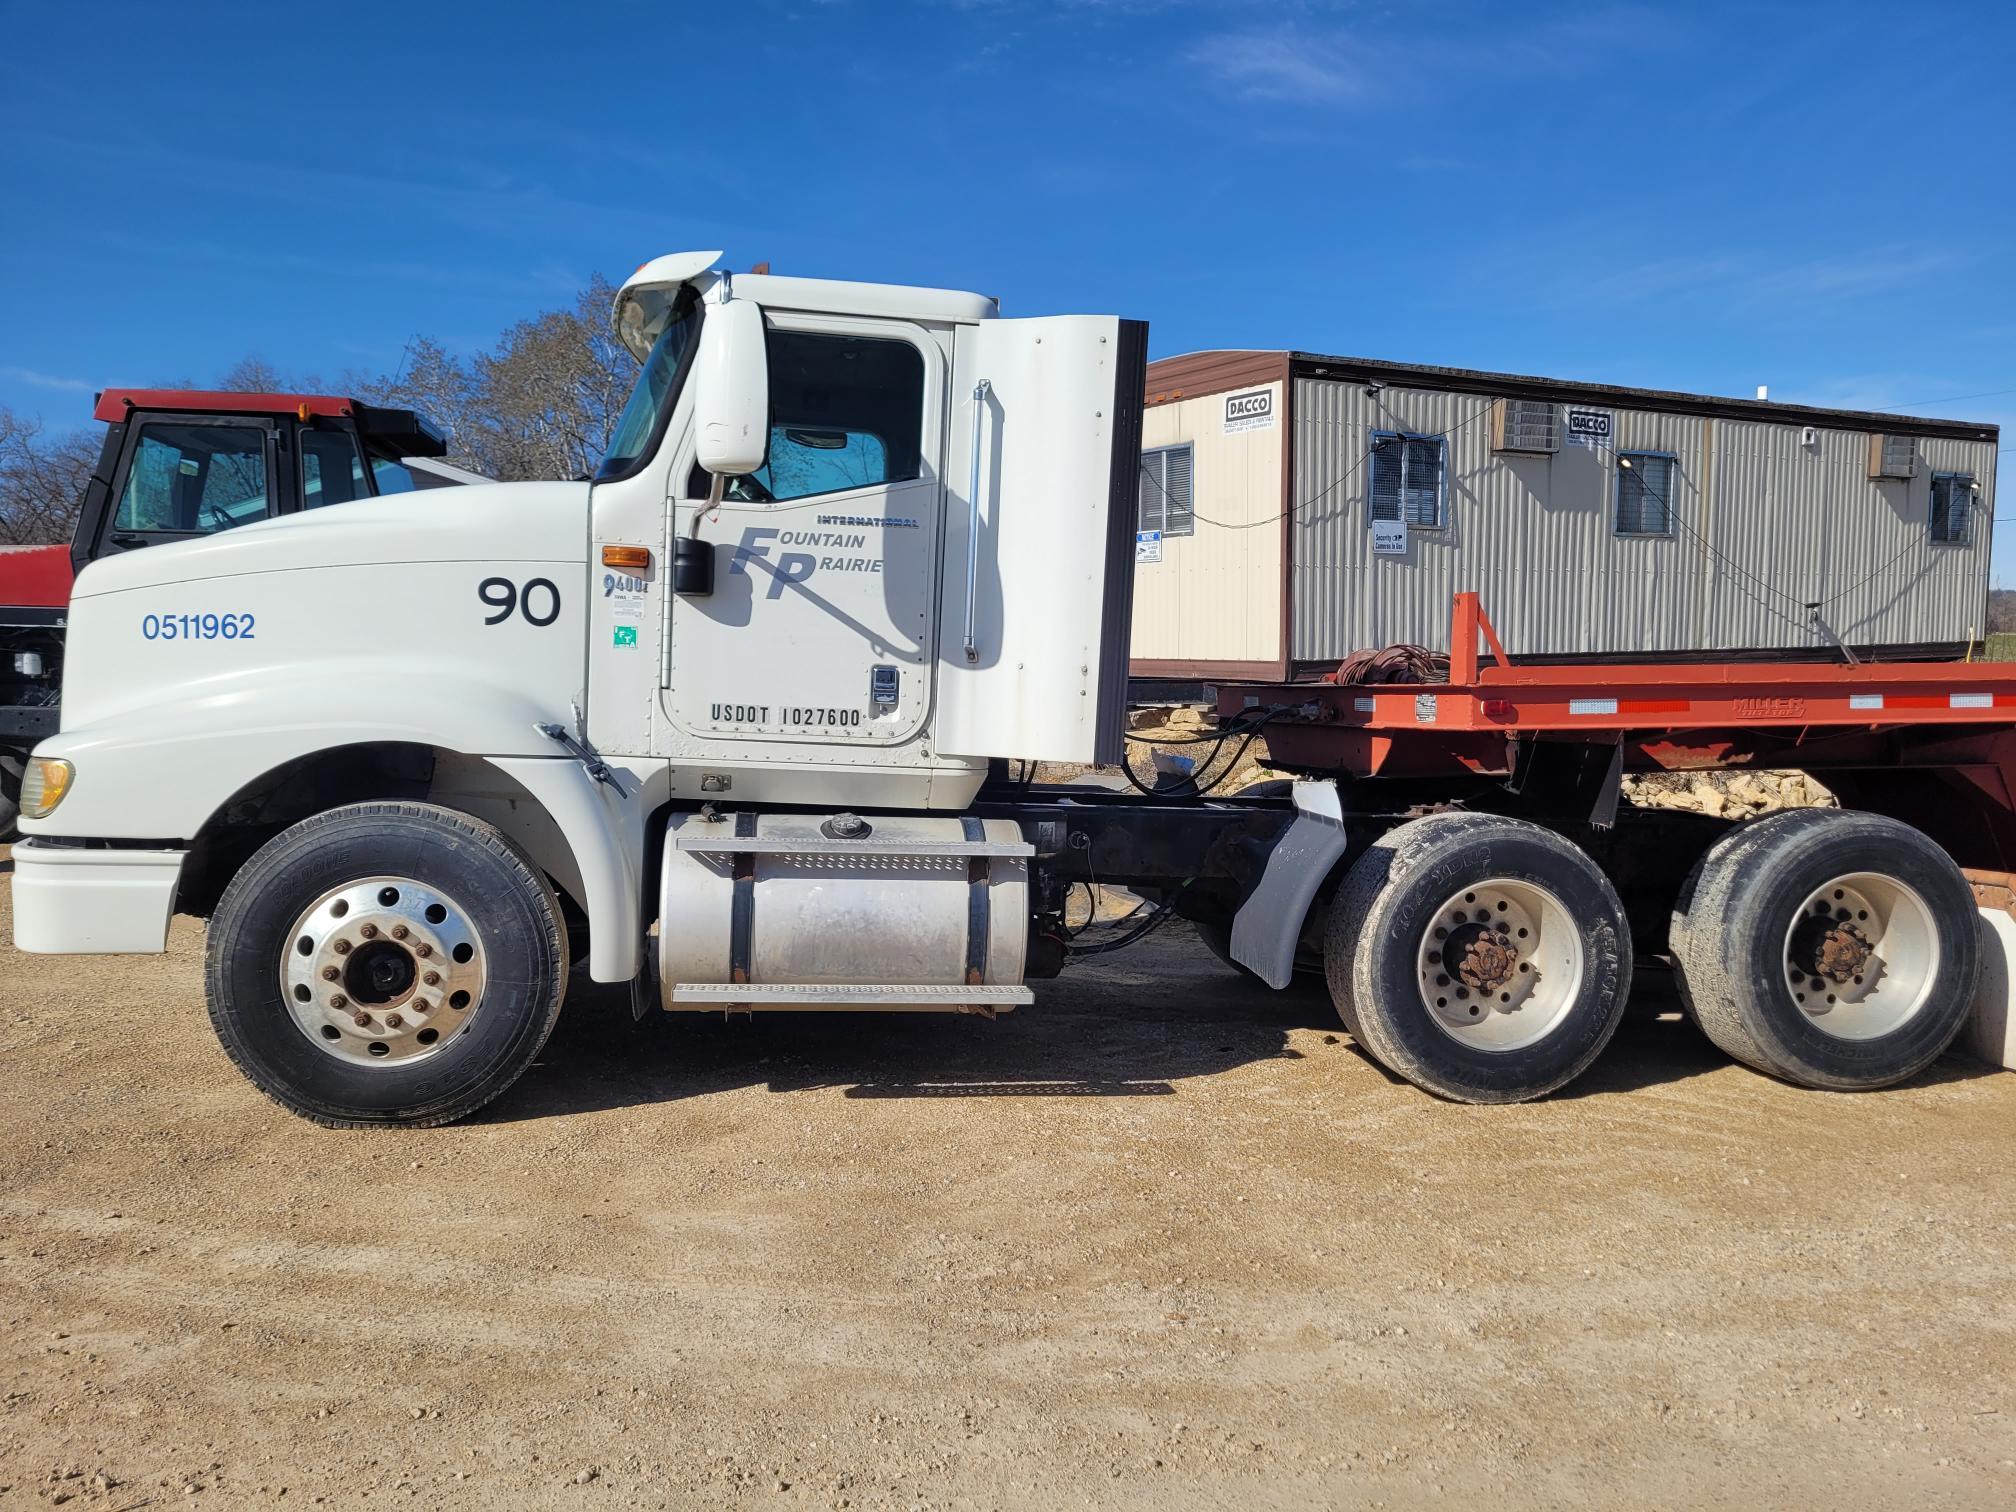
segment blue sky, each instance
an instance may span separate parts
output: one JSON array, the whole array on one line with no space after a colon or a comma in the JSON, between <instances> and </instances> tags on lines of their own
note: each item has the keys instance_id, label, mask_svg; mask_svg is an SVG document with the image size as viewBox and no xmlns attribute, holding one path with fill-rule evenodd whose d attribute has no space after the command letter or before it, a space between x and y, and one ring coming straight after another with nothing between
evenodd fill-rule
<instances>
[{"instance_id":1,"label":"blue sky","mask_svg":"<svg viewBox=\"0 0 2016 1512\"><path fill-rule=\"evenodd\" d=\"M247 352L304 374L390 367L415 333L474 348L511 322L665 250L723 246L729 266L974 288L1002 296L1009 314L1096 310L1149 318L1156 355L1210 346L1284 346L1709 392L1916 411L2001 421L2016 441L2016 17L2007 5L1181 3L1159 0L641 4L58 5L0 0L0 404L67 423L104 384L212 378ZM1997 580L2016 583L2016 527L1999 531Z\"/></svg>"}]
</instances>

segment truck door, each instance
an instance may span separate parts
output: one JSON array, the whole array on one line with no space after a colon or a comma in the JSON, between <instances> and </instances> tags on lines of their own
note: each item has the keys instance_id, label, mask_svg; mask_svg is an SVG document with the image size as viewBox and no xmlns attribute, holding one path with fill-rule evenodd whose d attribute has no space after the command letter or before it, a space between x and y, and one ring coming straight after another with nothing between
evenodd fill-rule
<instances>
[{"instance_id":1,"label":"truck door","mask_svg":"<svg viewBox=\"0 0 2016 1512\"><path fill-rule=\"evenodd\" d=\"M987 321L959 331L952 396L950 488L942 572L945 585L938 664L937 748L947 754L1108 763L1119 760L1126 693L1147 327L1144 323L1089 315Z\"/></svg>"},{"instance_id":2,"label":"truck door","mask_svg":"<svg viewBox=\"0 0 2016 1512\"><path fill-rule=\"evenodd\" d=\"M92 557L210 534L270 517L276 512L277 453L274 425L257 417L235 416L228 419L193 415L157 414L129 423L126 452L113 483L115 504L106 514Z\"/></svg>"},{"instance_id":3,"label":"truck door","mask_svg":"<svg viewBox=\"0 0 2016 1512\"><path fill-rule=\"evenodd\" d=\"M771 424L766 464L754 474L728 480L720 508L703 516L698 534L714 547L715 573L711 596L675 598L666 673L668 717L687 734L707 738L869 745L901 743L920 728L929 710L937 563L943 493L940 475L947 354L942 333L904 321L778 313L767 317ZM683 520L707 491L709 479L696 470L684 482Z\"/></svg>"}]
</instances>

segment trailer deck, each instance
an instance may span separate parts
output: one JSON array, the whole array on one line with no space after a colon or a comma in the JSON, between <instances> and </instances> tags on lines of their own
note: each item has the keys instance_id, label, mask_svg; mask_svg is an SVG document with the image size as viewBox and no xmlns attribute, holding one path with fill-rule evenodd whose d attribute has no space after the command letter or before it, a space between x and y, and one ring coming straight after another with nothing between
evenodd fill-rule
<instances>
[{"instance_id":1,"label":"trailer deck","mask_svg":"<svg viewBox=\"0 0 2016 1512\"><path fill-rule=\"evenodd\" d=\"M1222 687L1216 701L1221 720L1263 716L1272 764L1285 769L1351 778L1502 777L1517 785L1541 765L1600 755L1601 777L1631 773L1789 767L1820 772L1846 805L1889 814L1931 831L1965 866L2016 869L2016 664L1971 662L1520 664L1506 653L1475 592L1454 599L1447 682L1351 684L1304 682Z\"/></svg>"}]
</instances>

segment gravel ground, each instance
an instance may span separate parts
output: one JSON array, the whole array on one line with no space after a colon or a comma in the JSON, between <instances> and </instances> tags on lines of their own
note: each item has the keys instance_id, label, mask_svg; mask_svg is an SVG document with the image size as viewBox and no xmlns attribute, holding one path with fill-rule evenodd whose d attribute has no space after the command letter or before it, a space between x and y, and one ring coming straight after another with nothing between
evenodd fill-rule
<instances>
[{"instance_id":1,"label":"gravel ground","mask_svg":"<svg viewBox=\"0 0 2016 1512\"><path fill-rule=\"evenodd\" d=\"M1490 1110L1444 1105L1390 1079L1353 1051L1321 997L1250 987L1178 931L1038 991L1038 1005L1001 1020L820 1016L629 1021L623 994L580 983L540 1066L473 1123L413 1133L328 1133L281 1113L238 1078L212 1040L200 1002L200 928L178 920L167 957L69 960L0 953L0 1113L10 1137L0 1188L0 1297L8 1344L0 1419L0 1503L7 1506L938 1507L1500 1506L2009 1507L2016 1499L2016 1290L2010 1279L2016 1079L1951 1058L1911 1087L1855 1097L1798 1092L1726 1063L1672 1014L1634 1018L1589 1076L1551 1102Z\"/></svg>"}]
</instances>

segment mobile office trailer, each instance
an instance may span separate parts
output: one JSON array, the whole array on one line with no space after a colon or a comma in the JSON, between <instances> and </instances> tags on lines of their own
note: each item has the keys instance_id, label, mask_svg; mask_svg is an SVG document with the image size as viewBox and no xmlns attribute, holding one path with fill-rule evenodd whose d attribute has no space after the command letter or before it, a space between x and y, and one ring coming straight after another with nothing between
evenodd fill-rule
<instances>
[{"instance_id":1,"label":"mobile office trailer","mask_svg":"<svg viewBox=\"0 0 2016 1512\"><path fill-rule=\"evenodd\" d=\"M1958 657L1985 628L1998 432L1994 425L1796 406L1283 351L1208 351L1149 365L1131 658L1136 680L1277 680L1327 671L1353 650L1402 642L1438 647L1453 593L1481 591L1511 654L1523 658L1815 656Z\"/></svg>"}]
</instances>

